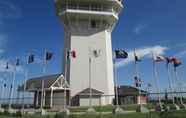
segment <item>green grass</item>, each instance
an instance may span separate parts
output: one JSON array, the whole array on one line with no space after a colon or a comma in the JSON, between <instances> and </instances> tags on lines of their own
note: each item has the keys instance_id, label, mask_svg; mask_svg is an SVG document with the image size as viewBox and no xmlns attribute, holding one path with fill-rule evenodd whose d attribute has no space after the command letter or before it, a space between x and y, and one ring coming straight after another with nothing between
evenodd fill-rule
<instances>
[{"instance_id":1,"label":"green grass","mask_svg":"<svg viewBox=\"0 0 186 118\"><path fill-rule=\"evenodd\" d=\"M108 106L102 106L94 107L97 112L112 112L115 107L116 106L110 106L112 105ZM123 105L125 106L121 106L124 110L131 111L135 111L137 109L137 105ZM70 108L70 112L87 112L85 111L89 108L87 107L78 107L76 108ZM155 107L155 105L153 104L147 104L149 105L144 105L149 109L154 109Z\"/></svg>"},{"instance_id":2,"label":"green grass","mask_svg":"<svg viewBox=\"0 0 186 118\"><path fill-rule=\"evenodd\" d=\"M147 114L137 113L133 113L121 115L114 115L112 114L104 115L98 114L100 115L71 115L66 118L186 118L186 111L176 111L174 112L160 113L152 112ZM28 115L23 117L24 118L55 118L54 115L48 116L32 115ZM6 116L0 115L0 118L14 118L14 117L10 116ZM20 117L16 117L15 118L19 118ZM64 117L59 117L62 118Z\"/></svg>"}]
</instances>

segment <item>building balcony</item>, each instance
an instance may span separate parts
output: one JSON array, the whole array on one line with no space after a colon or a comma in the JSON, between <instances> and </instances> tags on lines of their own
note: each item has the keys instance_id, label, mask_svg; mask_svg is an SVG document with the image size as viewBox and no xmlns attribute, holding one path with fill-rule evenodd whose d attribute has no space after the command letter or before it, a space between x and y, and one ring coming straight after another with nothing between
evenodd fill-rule
<instances>
[{"instance_id":1,"label":"building balcony","mask_svg":"<svg viewBox=\"0 0 186 118\"><path fill-rule=\"evenodd\" d=\"M115 6L115 7L119 7L117 8L122 9L123 7L122 1L124 0L55 0L55 3L60 3L64 2L62 3L66 2L64 3L73 2L79 2L77 3L82 2L88 2L101 3L109 3Z\"/></svg>"},{"instance_id":2,"label":"building balcony","mask_svg":"<svg viewBox=\"0 0 186 118\"><path fill-rule=\"evenodd\" d=\"M112 17L114 17L117 21L118 19L118 14L120 14L113 9L108 9L95 7L83 6L71 6L70 5L66 6L60 7L62 8L58 10L58 14L59 16L63 16L65 14L71 14L75 15L75 14L79 16L86 16L88 15L91 16L89 15L94 16L103 16L107 17L107 18L111 16Z\"/></svg>"}]
</instances>

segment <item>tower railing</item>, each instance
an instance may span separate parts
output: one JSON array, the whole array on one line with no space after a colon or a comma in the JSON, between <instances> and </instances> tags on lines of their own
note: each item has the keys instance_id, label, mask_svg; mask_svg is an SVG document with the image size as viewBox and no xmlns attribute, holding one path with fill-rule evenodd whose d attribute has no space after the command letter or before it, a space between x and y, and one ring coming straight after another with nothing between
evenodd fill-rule
<instances>
[{"instance_id":1,"label":"tower railing","mask_svg":"<svg viewBox=\"0 0 186 118\"><path fill-rule=\"evenodd\" d=\"M95 11L100 12L111 12L115 14L116 15L118 15L117 11L113 8L109 8L99 7L94 7L90 5L85 6L77 5L65 5L61 7L61 11L70 10L80 10L91 11L95 12L93 11L97 12Z\"/></svg>"}]
</instances>

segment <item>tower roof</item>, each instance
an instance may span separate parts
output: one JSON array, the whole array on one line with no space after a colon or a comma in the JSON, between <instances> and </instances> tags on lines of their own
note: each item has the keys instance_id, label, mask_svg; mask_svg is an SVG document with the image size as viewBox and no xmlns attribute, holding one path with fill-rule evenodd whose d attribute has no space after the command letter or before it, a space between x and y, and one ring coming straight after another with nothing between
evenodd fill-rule
<instances>
[{"instance_id":1,"label":"tower roof","mask_svg":"<svg viewBox=\"0 0 186 118\"><path fill-rule=\"evenodd\" d=\"M86 95L90 95L90 88L87 88L77 94L78 95L82 96ZM92 88L92 95L100 95L104 94L104 93L98 90Z\"/></svg>"}]
</instances>

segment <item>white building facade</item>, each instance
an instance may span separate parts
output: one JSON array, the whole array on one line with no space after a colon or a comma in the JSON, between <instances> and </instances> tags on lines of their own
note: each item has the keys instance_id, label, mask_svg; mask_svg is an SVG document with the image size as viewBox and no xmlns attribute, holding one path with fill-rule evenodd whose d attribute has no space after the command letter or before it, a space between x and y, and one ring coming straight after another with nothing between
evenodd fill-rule
<instances>
[{"instance_id":1,"label":"white building facade","mask_svg":"<svg viewBox=\"0 0 186 118\"><path fill-rule=\"evenodd\" d=\"M89 84L91 76L91 87L102 92L105 97L101 98L101 104L104 105L112 104L114 96L114 81L113 66L113 62L111 36L112 31L114 27L118 20L118 16L121 11L123 7L121 0L56 0L57 14L62 22L64 27L64 66L64 72L66 69L66 77L70 85L70 99L74 97L80 92L85 89L90 87ZM67 50L72 50L76 52L76 58L67 59ZM91 64L89 63L91 58Z\"/></svg>"}]
</instances>

